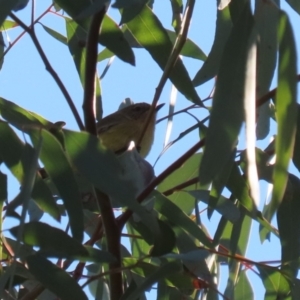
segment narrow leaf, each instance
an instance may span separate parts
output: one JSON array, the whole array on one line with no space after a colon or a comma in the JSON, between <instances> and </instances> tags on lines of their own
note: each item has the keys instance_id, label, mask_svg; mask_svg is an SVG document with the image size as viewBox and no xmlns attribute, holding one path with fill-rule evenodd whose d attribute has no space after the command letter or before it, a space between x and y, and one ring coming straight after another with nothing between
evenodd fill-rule
<instances>
[{"instance_id":1,"label":"narrow leaf","mask_svg":"<svg viewBox=\"0 0 300 300\"><path fill-rule=\"evenodd\" d=\"M292 287L289 282L283 275L280 271L275 268L274 268L267 266L263 267L262 265L257 265L262 280L266 290L264 299L270 300L275 298L276 299L286 299L286 298L290 293Z\"/></svg>"},{"instance_id":2,"label":"narrow leaf","mask_svg":"<svg viewBox=\"0 0 300 300\"><path fill-rule=\"evenodd\" d=\"M0 25L2 25L2 24L6 18L16 6L18 4L19 0L2 0L1 3L0 20Z\"/></svg>"},{"instance_id":3,"label":"narrow leaf","mask_svg":"<svg viewBox=\"0 0 300 300\"><path fill-rule=\"evenodd\" d=\"M146 225L157 239L159 240L164 237L161 236L158 221L147 209L138 203L135 199L137 195L137 188L134 182L124 176L124 170L117 158L111 151L104 148L100 140L94 136L84 132L74 132L65 130L65 139L67 152L75 166L94 186L110 197L111 200L118 201L123 205L128 207L139 216L141 221Z\"/></svg>"},{"instance_id":4,"label":"narrow leaf","mask_svg":"<svg viewBox=\"0 0 300 300\"><path fill-rule=\"evenodd\" d=\"M60 42L66 45L67 45L67 38L63 35L49 27L41 23L40 23L45 31L55 39Z\"/></svg>"},{"instance_id":5,"label":"narrow leaf","mask_svg":"<svg viewBox=\"0 0 300 300\"><path fill-rule=\"evenodd\" d=\"M256 39L257 36L255 32L252 38L247 57L246 72L245 80L244 101L245 125L246 133L245 131L246 141L247 167L247 178L249 183L250 189L250 194L256 205L259 206L259 186L257 170L256 163L256 133L255 131L256 123L256 64L257 56Z\"/></svg>"},{"instance_id":6,"label":"narrow leaf","mask_svg":"<svg viewBox=\"0 0 300 300\"><path fill-rule=\"evenodd\" d=\"M22 131L25 131L26 128L32 126L37 126L41 127L46 126L52 126L53 124L35 113L24 109L14 103L3 98L0 98L0 112L1 116L11 124L17 128Z\"/></svg>"},{"instance_id":7,"label":"narrow leaf","mask_svg":"<svg viewBox=\"0 0 300 300\"><path fill-rule=\"evenodd\" d=\"M211 243L206 235L198 225L193 221L173 203L169 199L165 197L161 194L157 192L153 192L156 198L155 201L155 210L167 218L168 221L175 225L180 227L185 230L191 235L199 240L203 244L210 248Z\"/></svg>"},{"instance_id":8,"label":"narrow leaf","mask_svg":"<svg viewBox=\"0 0 300 300\"><path fill-rule=\"evenodd\" d=\"M31 222L24 225L22 235L22 241L28 245L40 247L40 251L45 254L50 256L67 257L74 256L87 255L88 253L84 246L79 242L75 239L72 238L63 231L57 228L51 226L45 223L39 222ZM17 226L10 229L10 231L16 238L21 226Z\"/></svg>"},{"instance_id":9,"label":"narrow leaf","mask_svg":"<svg viewBox=\"0 0 300 300\"><path fill-rule=\"evenodd\" d=\"M279 60L278 85L275 104L276 108L276 117L278 125L275 147L276 160L273 175L273 188L272 199L270 203L270 217L272 217L281 201L284 193L288 177L288 173L287 170L293 150L296 131L297 111L297 84L296 49L295 42L291 25L286 13L282 12L280 14L280 21L278 30L279 48Z\"/></svg>"},{"instance_id":10,"label":"narrow leaf","mask_svg":"<svg viewBox=\"0 0 300 300\"><path fill-rule=\"evenodd\" d=\"M24 167L22 161L22 157L24 150L24 145L15 133L6 122L0 121L0 150L0 155L5 164L20 183L22 183L24 179ZM35 181L31 196L38 206L53 217L58 220L60 216L59 210L50 190L46 184L42 179L39 174L36 174ZM6 145L3 147L1 145Z\"/></svg>"},{"instance_id":11,"label":"narrow leaf","mask_svg":"<svg viewBox=\"0 0 300 300\"><path fill-rule=\"evenodd\" d=\"M31 130L30 135L34 145L36 145L38 136L41 135L43 139L41 154L41 159L49 176L59 192L59 195L62 199L69 216L70 226L72 234L77 240L82 241L83 235L83 214L81 202L81 197L74 174L72 167L59 141L50 133L44 130L39 131L37 130Z\"/></svg>"},{"instance_id":12,"label":"narrow leaf","mask_svg":"<svg viewBox=\"0 0 300 300\"><path fill-rule=\"evenodd\" d=\"M300 5L299 1L295 0L286 0L286 1L294 10L296 12L299 14L300 14Z\"/></svg>"},{"instance_id":13,"label":"narrow leaf","mask_svg":"<svg viewBox=\"0 0 300 300\"><path fill-rule=\"evenodd\" d=\"M232 23L230 15L229 7L225 7L227 8L217 10L217 14L216 29L214 41L212 48L208 56L200 70L198 71L193 80L194 87L200 85L216 76L219 69L224 49L232 28Z\"/></svg>"},{"instance_id":14,"label":"narrow leaf","mask_svg":"<svg viewBox=\"0 0 300 300\"><path fill-rule=\"evenodd\" d=\"M177 262L169 262L164 265L163 265L157 270L146 278L143 283L139 286L127 297L122 297L121 300L134 300L138 298L141 293L145 291L149 288L155 283L159 281L160 279L164 278L168 275L176 273L181 271L181 265Z\"/></svg>"},{"instance_id":15,"label":"narrow leaf","mask_svg":"<svg viewBox=\"0 0 300 300\"><path fill-rule=\"evenodd\" d=\"M126 24L127 27L131 32L134 37L150 54L160 67L164 70L172 50L173 46L166 31L159 20L149 7L145 6L138 16L137 16L131 21ZM188 99L198 104L202 102L193 86L188 74L188 73L179 57L173 68L170 75L170 79L179 91Z\"/></svg>"},{"instance_id":16,"label":"narrow leaf","mask_svg":"<svg viewBox=\"0 0 300 300\"><path fill-rule=\"evenodd\" d=\"M60 268L55 265L43 257L39 255L31 255L26 258L26 262L28 266L29 271L47 288L51 291L56 294L56 296L63 300L68 300L72 299L77 300L87 300L87 297L78 284L67 272Z\"/></svg>"},{"instance_id":17,"label":"narrow leaf","mask_svg":"<svg viewBox=\"0 0 300 300\"><path fill-rule=\"evenodd\" d=\"M257 98L260 98L268 92L273 78L277 60L277 29L279 13L278 7L271 1L257 0L255 8L255 23L259 36L259 40L257 44L258 49L257 64ZM268 102L258 108L256 133L258 139L263 139L267 137L270 129L270 118L271 116Z\"/></svg>"},{"instance_id":18,"label":"narrow leaf","mask_svg":"<svg viewBox=\"0 0 300 300\"><path fill-rule=\"evenodd\" d=\"M87 37L87 33L81 26L76 23L73 19L65 18L66 23L67 41L68 47L73 59L80 79L83 86L84 86L85 82L85 74L86 54L86 47L84 47Z\"/></svg>"},{"instance_id":19,"label":"narrow leaf","mask_svg":"<svg viewBox=\"0 0 300 300\"><path fill-rule=\"evenodd\" d=\"M289 176L287 186L281 203L278 208L277 215L278 228L279 230L281 245L281 249L282 268L291 278L296 279L298 272L299 259L300 251L300 245L299 241L300 237L300 207L299 203L300 195L300 179L290 173Z\"/></svg>"},{"instance_id":20,"label":"narrow leaf","mask_svg":"<svg viewBox=\"0 0 300 300\"><path fill-rule=\"evenodd\" d=\"M243 107L243 100L241 95L244 95L245 73L248 44L253 24L253 19L249 5L248 3L244 8L243 12L235 25L227 42L224 51L219 71L213 103L210 121L206 137L206 143L202 160L200 166L199 176L201 185L210 183L222 169L230 157L236 145L238 135L244 118Z\"/></svg>"}]
</instances>

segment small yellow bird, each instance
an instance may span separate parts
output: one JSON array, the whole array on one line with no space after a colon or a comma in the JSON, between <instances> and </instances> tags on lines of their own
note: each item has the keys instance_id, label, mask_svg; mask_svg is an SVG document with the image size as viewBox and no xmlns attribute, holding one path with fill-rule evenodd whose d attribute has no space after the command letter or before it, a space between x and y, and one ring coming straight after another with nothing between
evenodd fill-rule
<instances>
[{"instance_id":1,"label":"small yellow bird","mask_svg":"<svg viewBox=\"0 0 300 300\"><path fill-rule=\"evenodd\" d=\"M146 157L150 150L153 143L155 127L156 113L164 104L161 104L156 107L153 116L148 125L140 145L137 145L141 137L142 131L145 125L151 106L147 103L135 103L137 104L130 105L118 111L103 118L97 125L97 129L98 135L106 147L116 153L121 153L127 149L131 141L133 140L142 157Z\"/></svg>"}]
</instances>

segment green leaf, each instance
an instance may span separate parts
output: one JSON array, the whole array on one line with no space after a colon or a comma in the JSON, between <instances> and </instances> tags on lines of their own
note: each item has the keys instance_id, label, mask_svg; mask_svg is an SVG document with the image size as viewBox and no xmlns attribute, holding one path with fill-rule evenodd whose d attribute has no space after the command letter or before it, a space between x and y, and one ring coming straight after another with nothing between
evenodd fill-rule
<instances>
[{"instance_id":1,"label":"green leaf","mask_svg":"<svg viewBox=\"0 0 300 300\"><path fill-rule=\"evenodd\" d=\"M17 22L9 20L5 20L2 25L0 29L1 32L6 31L8 30L16 27L19 26Z\"/></svg>"},{"instance_id":2,"label":"green leaf","mask_svg":"<svg viewBox=\"0 0 300 300\"><path fill-rule=\"evenodd\" d=\"M0 69L1 71L4 61L4 56L3 56L4 54L5 44L2 32L0 32Z\"/></svg>"},{"instance_id":3,"label":"green leaf","mask_svg":"<svg viewBox=\"0 0 300 300\"><path fill-rule=\"evenodd\" d=\"M172 14L172 25L176 32L177 33L179 33L182 25L182 18L183 8L183 4L182 0L171 0Z\"/></svg>"},{"instance_id":4,"label":"green leaf","mask_svg":"<svg viewBox=\"0 0 300 300\"><path fill-rule=\"evenodd\" d=\"M31 222L23 225L22 241L28 245L40 247L40 252L44 253L49 256L60 257L70 257L74 256L87 255L88 253L84 246L79 242L75 239L71 237L63 231L57 228L51 226L45 223L39 222ZM21 226L17 226L10 229L10 231L16 238Z\"/></svg>"},{"instance_id":5,"label":"green leaf","mask_svg":"<svg viewBox=\"0 0 300 300\"><path fill-rule=\"evenodd\" d=\"M145 278L147 278L151 276L159 270L161 266L156 264L150 263L152 264L131 257L127 257L122 260L124 267L131 267L131 272ZM188 272L177 272L175 273L171 273L167 275L161 279L167 286L174 287L187 291L189 289L193 289L192 280ZM176 261L171 262L176 264Z\"/></svg>"},{"instance_id":6,"label":"green leaf","mask_svg":"<svg viewBox=\"0 0 300 300\"><path fill-rule=\"evenodd\" d=\"M244 119L243 100L246 64L249 40L253 25L253 18L248 3L244 8L243 12L233 29L224 50L217 80L210 120L206 136L206 140L203 158L201 161L199 175L201 185L209 184L222 170L232 154L237 142L237 137Z\"/></svg>"},{"instance_id":7,"label":"green leaf","mask_svg":"<svg viewBox=\"0 0 300 300\"><path fill-rule=\"evenodd\" d=\"M260 98L268 92L273 78L277 60L277 29L279 14L279 10L274 4L261 0L256 2L255 17L255 21L259 36L259 41L257 44L258 57L257 55L257 98ZM270 110L267 103L258 108L258 114L256 130L257 138L260 139L264 139L268 135L270 128Z\"/></svg>"},{"instance_id":8,"label":"green leaf","mask_svg":"<svg viewBox=\"0 0 300 300\"><path fill-rule=\"evenodd\" d=\"M278 269L267 266L262 266L260 263L257 267L266 290L265 297L264 299L268 300L277 299L287 299L286 297L289 295L292 287L289 283L289 282Z\"/></svg>"},{"instance_id":9,"label":"green leaf","mask_svg":"<svg viewBox=\"0 0 300 300\"><path fill-rule=\"evenodd\" d=\"M299 172L300 170L300 106L298 103L297 106L297 125L296 131L294 148L293 155L293 162L298 170Z\"/></svg>"},{"instance_id":10,"label":"green leaf","mask_svg":"<svg viewBox=\"0 0 300 300\"><path fill-rule=\"evenodd\" d=\"M230 254L235 255L237 254L243 256L244 258L247 247L250 236L250 232L252 220L249 216L246 215L246 210L241 207L241 216L239 220L233 224L229 241ZM224 294L229 298L233 298L235 294L237 279L240 272L240 264L239 260L232 258L229 264L229 276L226 289Z\"/></svg>"},{"instance_id":11,"label":"green leaf","mask_svg":"<svg viewBox=\"0 0 300 300\"><path fill-rule=\"evenodd\" d=\"M102 4L103 7L105 1L101 0L97 0L93 2L92 2L88 0L78 0L75 2L71 0L55 0L55 3L59 5L61 9L62 9L67 12L67 14L71 16L73 19L77 19L80 14L84 11L88 10L88 8L94 5L103 3Z\"/></svg>"},{"instance_id":12,"label":"green leaf","mask_svg":"<svg viewBox=\"0 0 300 300\"><path fill-rule=\"evenodd\" d=\"M219 69L221 61L225 46L229 36L232 29L232 23L230 15L229 6L221 10L219 8L217 11L217 16L216 29L214 41L212 48L208 56L200 70L198 71L193 80L194 87L200 85L216 76Z\"/></svg>"},{"instance_id":13,"label":"green leaf","mask_svg":"<svg viewBox=\"0 0 300 300\"><path fill-rule=\"evenodd\" d=\"M293 150L296 131L297 113L297 84L296 49L292 27L286 13L282 12L280 14L280 21L278 30L279 48L279 59L278 84L275 103L276 111L276 119L278 124L277 135L275 143L275 148L276 160L273 175L273 190L269 213L271 218L273 216L281 201L286 187L288 176L288 167Z\"/></svg>"},{"instance_id":14,"label":"green leaf","mask_svg":"<svg viewBox=\"0 0 300 300\"><path fill-rule=\"evenodd\" d=\"M99 43L106 47L118 57L122 60L135 66L135 59L134 54L122 31L119 27L111 18L106 15L104 18L99 39Z\"/></svg>"},{"instance_id":15,"label":"green leaf","mask_svg":"<svg viewBox=\"0 0 300 300\"><path fill-rule=\"evenodd\" d=\"M121 300L134 300L138 298L140 294L141 294L149 288L155 283L162 279L171 274L180 272L182 269L181 264L177 262L169 262L161 266L154 272L146 277L142 284L139 285L130 295L125 298L126 297L121 297Z\"/></svg>"},{"instance_id":16,"label":"green leaf","mask_svg":"<svg viewBox=\"0 0 300 300\"><path fill-rule=\"evenodd\" d=\"M248 278L246 273L247 269L242 271L239 274L236 285L234 291L234 299L252 300L255 299L254 296L253 290L250 282Z\"/></svg>"},{"instance_id":17,"label":"green leaf","mask_svg":"<svg viewBox=\"0 0 300 300\"><path fill-rule=\"evenodd\" d=\"M164 70L172 50L173 46L166 31L159 20L149 7L145 6L138 16L126 24L127 27L135 38L150 54L160 67L163 71ZM202 102L200 99L192 84L187 71L184 66L181 59L179 57L170 74L169 78L179 91L188 99L198 104Z\"/></svg>"},{"instance_id":18,"label":"green leaf","mask_svg":"<svg viewBox=\"0 0 300 300\"><path fill-rule=\"evenodd\" d=\"M15 133L6 122L0 121L0 154L1 159L3 160L5 164L20 183L22 183L24 179L24 167L22 159L25 147L24 145ZM36 174L35 181L31 196L38 206L43 210L48 213L57 220L59 220L60 216L59 210L50 190L46 184L42 179L39 174ZM6 145L3 147L1 145Z\"/></svg>"},{"instance_id":19,"label":"green leaf","mask_svg":"<svg viewBox=\"0 0 300 300\"><path fill-rule=\"evenodd\" d=\"M133 257L141 257L149 254L151 249L151 245L153 244L153 237L149 229L148 231L146 226L145 226L140 222L136 222L135 223L134 218L130 218L128 222L126 223L126 227L128 234L130 237L131 252ZM143 238L135 238L140 235Z\"/></svg>"},{"instance_id":20,"label":"green leaf","mask_svg":"<svg viewBox=\"0 0 300 300\"><path fill-rule=\"evenodd\" d=\"M228 181L234 162L234 158L236 154L235 151L232 156L228 161L221 172L217 175L215 179L213 180L208 201L208 207L207 212L208 218L211 218L213 212L216 208L218 205L219 199L224 188L225 188L226 184Z\"/></svg>"},{"instance_id":21,"label":"green leaf","mask_svg":"<svg viewBox=\"0 0 300 300\"><path fill-rule=\"evenodd\" d=\"M300 14L300 5L299 1L295 0L286 0L286 1L294 10L296 12L299 14Z\"/></svg>"},{"instance_id":22,"label":"green leaf","mask_svg":"<svg viewBox=\"0 0 300 300\"><path fill-rule=\"evenodd\" d=\"M163 182L159 184L158 189L159 192L163 193L170 189L174 188L176 186L182 184L198 176L198 167L202 157L202 153L197 153L191 157L178 169L169 175ZM168 195L168 198L187 215L190 216L195 207L195 201L193 197L191 197L188 193L180 191L175 191L170 195ZM193 190L195 186L189 186L184 189L186 191Z\"/></svg>"},{"instance_id":23,"label":"green leaf","mask_svg":"<svg viewBox=\"0 0 300 300\"><path fill-rule=\"evenodd\" d=\"M191 40L187 38L187 39L182 49L180 54L184 56L192 58L197 59L204 61L208 58L207 57L203 51L199 48L197 44L196 44ZM170 39L174 46L177 35L175 32L168 30L166 30Z\"/></svg>"},{"instance_id":24,"label":"green leaf","mask_svg":"<svg viewBox=\"0 0 300 300\"><path fill-rule=\"evenodd\" d=\"M87 300L87 297L78 284L67 272L60 268L55 265L43 257L39 255L31 255L26 258L26 262L29 270L40 282L42 284L51 291L56 294L56 296L63 300L68 300L72 299L77 300Z\"/></svg>"},{"instance_id":25,"label":"green leaf","mask_svg":"<svg viewBox=\"0 0 300 300\"><path fill-rule=\"evenodd\" d=\"M85 81L85 74L86 54L86 48L85 43L86 45L87 34L85 30L79 25L73 19L65 18L66 23L67 41L68 46L76 67L78 73L82 84L84 87Z\"/></svg>"},{"instance_id":26,"label":"green leaf","mask_svg":"<svg viewBox=\"0 0 300 300\"><path fill-rule=\"evenodd\" d=\"M159 193L154 190L155 200L155 210L164 216L170 223L180 227L186 231L191 235L197 239L203 244L208 247L211 247L211 242L206 235L198 225L193 221L175 204L166 197Z\"/></svg>"},{"instance_id":27,"label":"green leaf","mask_svg":"<svg viewBox=\"0 0 300 300\"><path fill-rule=\"evenodd\" d=\"M155 244L159 245L159 243L163 237L161 234L158 222L155 216L144 207L138 203L135 199L137 195L137 191L136 182L125 176L131 174L124 174L124 169L113 152L104 148L101 142L97 137L84 132L74 132L65 130L65 140L67 152L71 159L77 169L83 175L97 188L112 199L113 201L117 201L124 206L126 206L138 215L143 223L148 227L155 237Z\"/></svg>"},{"instance_id":28,"label":"green leaf","mask_svg":"<svg viewBox=\"0 0 300 300\"><path fill-rule=\"evenodd\" d=\"M32 148L29 144L25 143L21 158L23 169L24 175L22 179L20 192L19 193L14 200L9 203L7 207L7 214L9 215L15 213L14 210L18 205L22 205L21 224L25 223L25 219L31 197L33 190L36 177L36 172L38 164L38 158L40 153L41 147L41 139L40 136L37 142L36 148Z\"/></svg>"},{"instance_id":29,"label":"green leaf","mask_svg":"<svg viewBox=\"0 0 300 300\"><path fill-rule=\"evenodd\" d=\"M33 143L36 147L37 139L40 134L43 140L41 152L41 156L40 157L45 167L47 173L59 192L59 195L63 201L69 217L70 226L72 234L77 240L82 241L83 235L83 214L81 202L81 197L72 167L59 141L50 133L44 130L39 131L37 130L31 130L30 135Z\"/></svg>"},{"instance_id":30,"label":"green leaf","mask_svg":"<svg viewBox=\"0 0 300 300\"><path fill-rule=\"evenodd\" d=\"M300 236L300 207L299 203L300 195L300 179L290 173L289 175L287 186L281 203L278 208L277 213L277 220L279 233L280 235L282 264L283 264L282 268L291 278L295 279L298 273L298 268L299 264L298 261L300 253L300 246L299 242Z\"/></svg>"},{"instance_id":31,"label":"green leaf","mask_svg":"<svg viewBox=\"0 0 300 300\"><path fill-rule=\"evenodd\" d=\"M242 176L238 167L236 163L232 166L231 172L226 187L232 192L233 196L237 198L239 201L247 210L252 216L256 216L257 210L255 205L249 193L249 186L246 181L244 177Z\"/></svg>"},{"instance_id":32,"label":"green leaf","mask_svg":"<svg viewBox=\"0 0 300 300\"><path fill-rule=\"evenodd\" d=\"M30 127L50 127L54 124L50 122L33 112L28 111L24 109L12 102L0 97L0 112L1 116L11 124L21 131L25 131Z\"/></svg>"},{"instance_id":33,"label":"green leaf","mask_svg":"<svg viewBox=\"0 0 300 300\"><path fill-rule=\"evenodd\" d=\"M6 18L16 6L18 4L19 0L2 0L1 2L0 19L0 25L2 25Z\"/></svg>"},{"instance_id":34,"label":"green leaf","mask_svg":"<svg viewBox=\"0 0 300 300\"><path fill-rule=\"evenodd\" d=\"M134 65L135 61L133 52L128 43L124 37L123 33L116 23L109 17L105 15L102 23L101 30L98 41L101 44L106 47L122 60L131 64ZM90 14L95 12L94 8L102 5L107 1L99 0L92 2L89 0L79 0L75 2L70 0L56 0L56 3L71 16L73 20L77 22L87 33L89 29L90 18L87 18ZM85 12L84 14L81 12Z\"/></svg>"},{"instance_id":35,"label":"green leaf","mask_svg":"<svg viewBox=\"0 0 300 300\"><path fill-rule=\"evenodd\" d=\"M216 210L224 217L232 222L236 222L240 217L240 212L236 205L228 199L222 196L220 196L214 208ZM187 193L189 193L194 197L203 202L207 204L209 204L209 191L207 190L192 190Z\"/></svg>"},{"instance_id":36,"label":"green leaf","mask_svg":"<svg viewBox=\"0 0 300 300\"><path fill-rule=\"evenodd\" d=\"M58 41L66 45L68 44L67 38L65 36L49 27L40 23L44 30L51 36Z\"/></svg>"},{"instance_id":37,"label":"green leaf","mask_svg":"<svg viewBox=\"0 0 300 300\"><path fill-rule=\"evenodd\" d=\"M0 206L2 207L3 204L6 199L7 201L7 175L1 172L0 173ZM1 225L0 229L1 231L1 227L2 227Z\"/></svg>"},{"instance_id":38,"label":"green leaf","mask_svg":"<svg viewBox=\"0 0 300 300\"><path fill-rule=\"evenodd\" d=\"M91 17L102 10L106 9L108 4L107 0L97 0L89 3L91 4L88 6L77 15L75 19L77 20L86 19Z\"/></svg>"},{"instance_id":39,"label":"green leaf","mask_svg":"<svg viewBox=\"0 0 300 300\"><path fill-rule=\"evenodd\" d=\"M117 0L112 6L116 8L122 9L121 10L121 18L120 25L126 23L130 21L138 15L146 4L147 4L148 0L135 0L131 1L125 0Z\"/></svg>"},{"instance_id":40,"label":"green leaf","mask_svg":"<svg viewBox=\"0 0 300 300\"><path fill-rule=\"evenodd\" d=\"M197 249L199 250L194 250L189 252L177 254L176 253L172 253L164 255L165 258L170 258L174 259L185 260L194 262L197 261L201 261L207 258L210 254L210 252L208 250L204 249Z\"/></svg>"}]
</instances>

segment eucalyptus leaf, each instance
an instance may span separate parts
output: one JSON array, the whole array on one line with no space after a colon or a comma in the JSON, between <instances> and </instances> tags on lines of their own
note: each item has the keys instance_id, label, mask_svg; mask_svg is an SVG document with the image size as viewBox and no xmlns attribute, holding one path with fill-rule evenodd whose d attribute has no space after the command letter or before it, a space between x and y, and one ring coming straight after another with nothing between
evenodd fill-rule
<instances>
[{"instance_id":1,"label":"eucalyptus leaf","mask_svg":"<svg viewBox=\"0 0 300 300\"><path fill-rule=\"evenodd\" d=\"M87 297L81 288L75 280L64 270L55 265L43 257L39 255L31 255L26 258L26 262L28 266L29 271L47 288L51 291L62 300L67 300L71 299L78 300L87 300ZM55 278L59 278L61 280L55 280Z\"/></svg>"}]
</instances>

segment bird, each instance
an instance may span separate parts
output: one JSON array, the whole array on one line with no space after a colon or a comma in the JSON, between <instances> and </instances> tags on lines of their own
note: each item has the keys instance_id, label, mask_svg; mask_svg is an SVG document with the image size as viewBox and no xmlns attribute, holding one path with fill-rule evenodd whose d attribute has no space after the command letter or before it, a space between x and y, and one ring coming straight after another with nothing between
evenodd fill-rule
<instances>
[{"instance_id":1,"label":"bird","mask_svg":"<svg viewBox=\"0 0 300 300\"><path fill-rule=\"evenodd\" d=\"M97 123L97 133L104 146L117 154L119 154L126 151L131 141L135 143L136 147L143 158L147 156L150 150L154 140L154 136L156 116L157 111L165 104L157 105L154 113L150 120L146 130L141 141L141 137L144 126L150 111L151 105L145 102L141 102L127 106L105 117Z\"/></svg>"}]
</instances>

